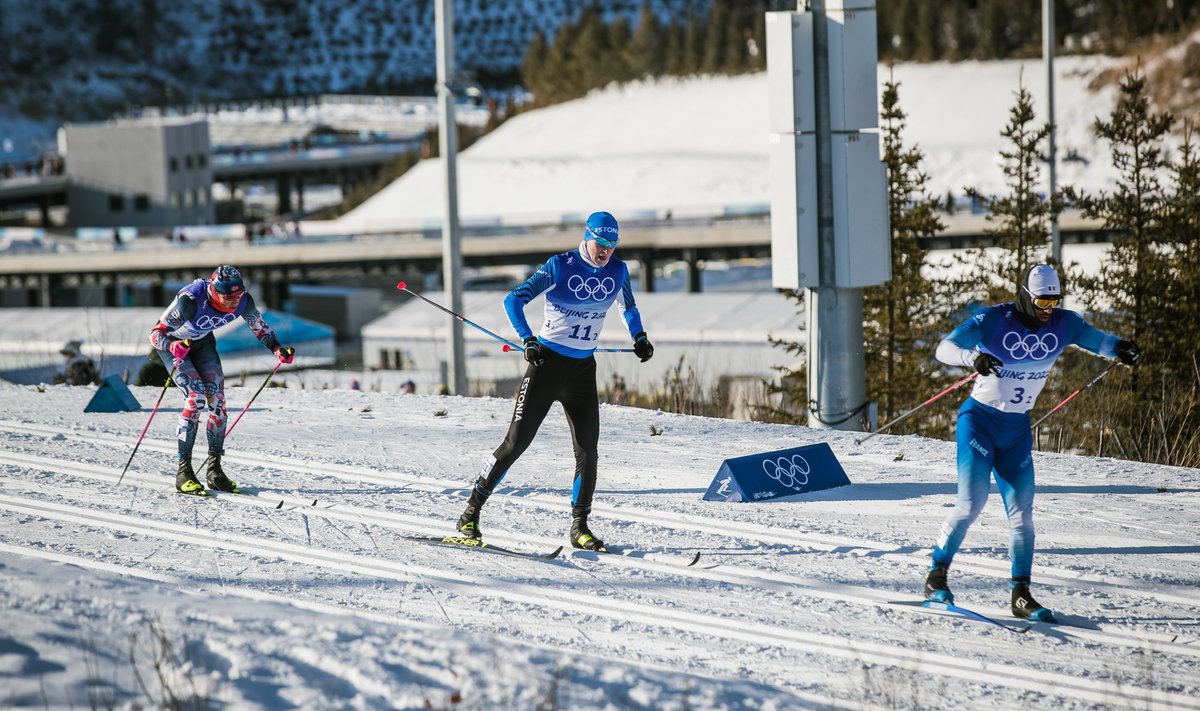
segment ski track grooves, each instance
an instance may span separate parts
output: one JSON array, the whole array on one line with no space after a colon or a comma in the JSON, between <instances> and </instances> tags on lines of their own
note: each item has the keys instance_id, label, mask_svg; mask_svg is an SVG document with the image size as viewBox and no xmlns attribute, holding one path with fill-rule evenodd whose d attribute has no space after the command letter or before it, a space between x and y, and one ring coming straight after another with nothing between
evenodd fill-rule
<instances>
[{"instance_id":1,"label":"ski track grooves","mask_svg":"<svg viewBox=\"0 0 1200 711\"><path fill-rule=\"evenodd\" d=\"M649 523L666 529L680 529L744 539L759 543L771 543L846 554L851 553L918 564L922 571L928 567L928 555L895 552L898 546L890 543L798 532L781 533L776 529L750 524L719 521L702 517L594 504L592 511L615 519ZM290 458L227 453L226 461L278 470L290 470L393 487L399 484L433 493L466 492L462 482L400 474L382 474L373 469ZM1200 607L1200 594L1188 590L1154 588L1141 581L1100 576L1074 571L1040 567L1039 583L1075 586L1085 582L1092 589L1127 595L1141 595L1168 602ZM82 442L127 449L130 443L116 436L65 432L54 428L11 421L0 421L1 427L47 436L65 435ZM1009 562L962 554L955 559L956 568L1009 581L1011 574ZM515 504L567 512L570 507L558 497L521 495L519 490L503 487L493 494ZM144 440L143 448L174 454L177 449L174 442ZM535 537L517 537L492 534L493 538L511 542L539 540ZM445 521L420 520L426 525L446 525Z\"/></svg>"},{"instance_id":2,"label":"ski track grooves","mask_svg":"<svg viewBox=\"0 0 1200 711\"><path fill-rule=\"evenodd\" d=\"M487 595L515 602L576 613L583 609L589 614L630 623L677 630L758 644L768 643L810 654L827 655L861 662L902 668L910 671L952 677L983 684L993 683L1097 703L1111 703L1116 699L1132 704L1170 704L1181 709L1200 709L1200 698L1095 679L1077 679L1060 673L962 659L952 655L923 652L914 656L910 650L875 642L846 640L831 636L711 616L706 614L562 590L545 591L542 587L349 554L342 551L325 551L313 547L226 533L219 538L196 537L194 527L63 504L50 503L0 494L0 507L17 513L163 539L207 548L280 559L358 575L404 582L435 582L441 587L468 596ZM23 548L22 555L39 556L43 551Z\"/></svg>"},{"instance_id":3,"label":"ski track grooves","mask_svg":"<svg viewBox=\"0 0 1200 711\"><path fill-rule=\"evenodd\" d=\"M685 567L678 562L683 558L665 560L656 556L634 557L598 554L585 551L571 551L572 556L608 565L623 566L673 575L781 592L803 591L809 596L837 601L882 607L891 611L920 616L927 614L921 611L892 605L898 593L888 590L813 580L797 576L723 564L719 568ZM404 534L411 533L425 534L442 522L438 520L341 504L312 507L311 500L273 492L252 495L226 494L210 491L210 496L225 498L234 504L276 510L279 501L289 505L283 512L298 511L331 520L374 525ZM1122 645L1137 649L1152 644L1158 650L1200 657L1200 646L1172 642L1167 636L1105 628L1095 630L1058 626L1056 633L1096 642ZM28 455L13 455L0 448L0 462L50 471L110 483L115 482L115 474L94 471L89 465ZM534 543L554 545L556 539L536 536L510 537L495 536L502 544L527 546ZM163 481L154 481L154 475L135 473L125 478L133 482L162 487ZM983 613L999 617L1007 612L980 608Z\"/></svg>"}]
</instances>

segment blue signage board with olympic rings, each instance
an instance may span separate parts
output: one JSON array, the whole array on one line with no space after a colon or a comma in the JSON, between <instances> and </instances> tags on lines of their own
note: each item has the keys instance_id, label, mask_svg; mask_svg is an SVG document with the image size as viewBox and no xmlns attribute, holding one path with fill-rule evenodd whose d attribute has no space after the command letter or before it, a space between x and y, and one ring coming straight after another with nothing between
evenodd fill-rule
<instances>
[{"instance_id":1,"label":"blue signage board with olympic rings","mask_svg":"<svg viewBox=\"0 0 1200 711\"><path fill-rule=\"evenodd\" d=\"M740 502L764 500L844 486L851 483L828 444L821 443L800 447L727 459L722 464L704 496L703 500Z\"/></svg>"}]
</instances>

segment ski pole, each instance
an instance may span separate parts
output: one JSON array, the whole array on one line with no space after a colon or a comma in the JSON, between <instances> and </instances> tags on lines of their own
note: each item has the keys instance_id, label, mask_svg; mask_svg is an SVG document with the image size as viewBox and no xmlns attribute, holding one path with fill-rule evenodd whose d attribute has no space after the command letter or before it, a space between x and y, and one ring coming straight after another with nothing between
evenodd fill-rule
<instances>
[{"instance_id":1,"label":"ski pole","mask_svg":"<svg viewBox=\"0 0 1200 711\"><path fill-rule=\"evenodd\" d=\"M860 445L864 442L881 433L911 416L926 406L932 403L956 389L976 378L980 374L977 372L972 372L971 374L946 388L903 415L893 420L869 435L863 438L855 440L856 445Z\"/></svg>"},{"instance_id":2,"label":"ski pole","mask_svg":"<svg viewBox=\"0 0 1200 711\"><path fill-rule=\"evenodd\" d=\"M397 288L419 298L429 304L449 315L499 341L504 345L502 349L506 353L511 351L524 352L524 347L516 344L460 315L427 298L421 294L407 288L406 282L401 281L397 284ZM595 351L604 352L633 352L634 349L598 348Z\"/></svg>"},{"instance_id":3,"label":"ski pole","mask_svg":"<svg viewBox=\"0 0 1200 711\"><path fill-rule=\"evenodd\" d=\"M523 347L516 344L458 314L427 298L421 294L413 291L407 288L406 282L402 281L396 285L399 290L404 291L419 298L427 303L452 316L464 323L473 327L500 342L504 344L509 348L524 351ZM504 352L508 352L507 348Z\"/></svg>"},{"instance_id":4,"label":"ski pole","mask_svg":"<svg viewBox=\"0 0 1200 711\"><path fill-rule=\"evenodd\" d=\"M167 390L178 367L177 363L172 369L166 380L155 405L138 439L132 452L118 480L118 485L120 484L132 461L153 419L159 408ZM190 343L185 340L184 343Z\"/></svg>"},{"instance_id":5,"label":"ski pole","mask_svg":"<svg viewBox=\"0 0 1200 711\"><path fill-rule=\"evenodd\" d=\"M269 374L252 397L246 404L232 424L226 430L225 436L228 437L236 425L254 401L270 381L273 376L283 364L283 361L278 361L275 367Z\"/></svg>"},{"instance_id":6,"label":"ski pole","mask_svg":"<svg viewBox=\"0 0 1200 711\"><path fill-rule=\"evenodd\" d=\"M1088 389L1118 365L1120 361L1114 361L1092 378L1084 385L1076 390L1058 404L1035 422L1030 429L1035 429L1046 419L1069 403L1073 399L1086 389Z\"/></svg>"}]
</instances>

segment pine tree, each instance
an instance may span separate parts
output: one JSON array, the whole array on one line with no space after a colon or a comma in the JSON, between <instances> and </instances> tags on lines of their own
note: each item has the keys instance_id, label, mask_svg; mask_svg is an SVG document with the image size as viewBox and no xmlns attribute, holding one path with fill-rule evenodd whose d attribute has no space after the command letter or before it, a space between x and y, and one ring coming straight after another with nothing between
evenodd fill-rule
<instances>
[{"instance_id":1,"label":"pine tree","mask_svg":"<svg viewBox=\"0 0 1200 711\"><path fill-rule=\"evenodd\" d=\"M1144 343L1153 335L1147 326L1158 305L1161 256L1152 246L1160 237L1166 194L1159 175L1170 165L1162 143L1174 119L1168 113L1151 113L1144 77L1131 72L1121 81L1119 102L1107 121L1098 118L1094 126L1095 134L1110 144L1112 162L1118 173L1115 190L1080 200L1086 217L1103 218L1106 228L1118 232L1096 278L1085 280L1089 293L1107 302L1107 307L1094 303L1098 322L1113 331Z\"/></svg>"},{"instance_id":2,"label":"pine tree","mask_svg":"<svg viewBox=\"0 0 1200 711\"><path fill-rule=\"evenodd\" d=\"M1000 252L993 254L982 248L968 250L965 257L960 257L969 268L959 281L963 293L971 293L984 302L1012 300L1020 277L1028 266L1045 261L1050 234L1048 221L1050 216L1062 211L1063 197L1060 193L1045 200L1040 194L1042 145L1049 135L1049 124L1036 125L1031 93L1022 86L1017 91L1015 103L1009 112L1009 120L1001 134L1007 141L1000 154L1007 192L999 196L983 196L974 188L967 189L968 195L986 205L989 227L984 229Z\"/></svg>"},{"instance_id":3,"label":"pine tree","mask_svg":"<svg viewBox=\"0 0 1200 711\"><path fill-rule=\"evenodd\" d=\"M549 49L547 45L545 36L539 29L525 52L522 70L522 80L526 89L532 92L535 97L540 97L546 89L544 84L545 78L546 65Z\"/></svg>"},{"instance_id":4,"label":"pine tree","mask_svg":"<svg viewBox=\"0 0 1200 711\"><path fill-rule=\"evenodd\" d=\"M1096 454L1111 453L1138 460L1194 466L1200 459L1200 445L1196 443L1197 379L1194 349L1195 312L1179 300L1189 297L1196 279L1191 242L1196 235L1182 233L1196 225L1196 158L1189 139L1182 150L1179 163L1173 166L1163 146L1174 117L1151 111L1143 77L1130 71L1121 82L1118 103L1107 119L1096 119L1094 133L1107 141L1118 173L1114 191L1080 198L1085 217L1102 218L1105 228L1114 231L1112 243L1096 273L1075 275L1076 292L1097 327L1138 343L1143 354L1134 368L1120 368L1106 379L1106 387L1057 425L1067 431L1065 446ZM1105 433L1108 437L1092 443L1086 437L1087 430ZM1177 192L1173 194L1163 185L1163 176L1172 176Z\"/></svg>"},{"instance_id":5,"label":"pine tree","mask_svg":"<svg viewBox=\"0 0 1200 711\"><path fill-rule=\"evenodd\" d=\"M933 358L931 346L948 330L947 300L939 286L923 275L922 269L927 266L928 250L921 246L920 239L933 236L945 228L936 213L939 200L927 194L928 177L921 167L924 156L918 147L905 145L903 133L906 126L906 115L900 107L898 83L890 80L885 84L880 113L885 162L888 172L888 208L890 228L892 278L888 283L864 290L864 333L868 398L880 404L881 422L890 421L920 403L946 376L937 374L942 368ZM905 422L906 431L941 435L947 423L945 410L930 409L922 415Z\"/></svg>"},{"instance_id":6,"label":"pine tree","mask_svg":"<svg viewBox=\"0 0 1200 711\"><path fill-rule=\"evenodd\" d=\"M657 16L651 9L649 4L643 4L639 16L636 28L629 44L628 53L628 62L635 78L650 76L660 76L665 70L663 27Z\"/></svg>"},{"instance_id":7,"label":"pine tree","mask_svg":"<svg viewBox=\"0 0 1200 711\"><path fill-rule=\"evenodd\" d=\"M1200 154L1195 143L1195 127L1189 120L1184 122L1182 138L1171 172L1172 191L1166 202L1162 219L1164 242L1176 277L1164 285L1164 307L1163 320L1171 326L1164 328L1164 359L1170 367L1190 375L1200 355L1200 239L1196 239L1200 232Z\"/></svg>"}]
</instances>

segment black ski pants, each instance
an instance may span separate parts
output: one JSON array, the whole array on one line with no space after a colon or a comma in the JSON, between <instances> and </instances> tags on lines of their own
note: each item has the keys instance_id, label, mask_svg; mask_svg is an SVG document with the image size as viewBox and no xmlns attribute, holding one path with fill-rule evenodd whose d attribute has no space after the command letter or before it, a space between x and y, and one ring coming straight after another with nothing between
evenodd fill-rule
<instances>
[{"instance_id":1,"label":"black ski pants","mask_svg":"<svg viewBox=\"0 0 1200 711\"><path fill-rule=\"evenodd\" d=\"M582 360L561 355L544 347L545 361L541 366L529 366L517 391L513 415L506 437L494 452L492 466L481 477L476 487L489 495L531 443L553 403L557 401L562 404L571 432L576 464L572 492L572 505L576 512L587 513L590 509L597 479L597 461L599 430L599 406L596 381L596 361L592 355Z\"/></svg>"}]
</instances>

